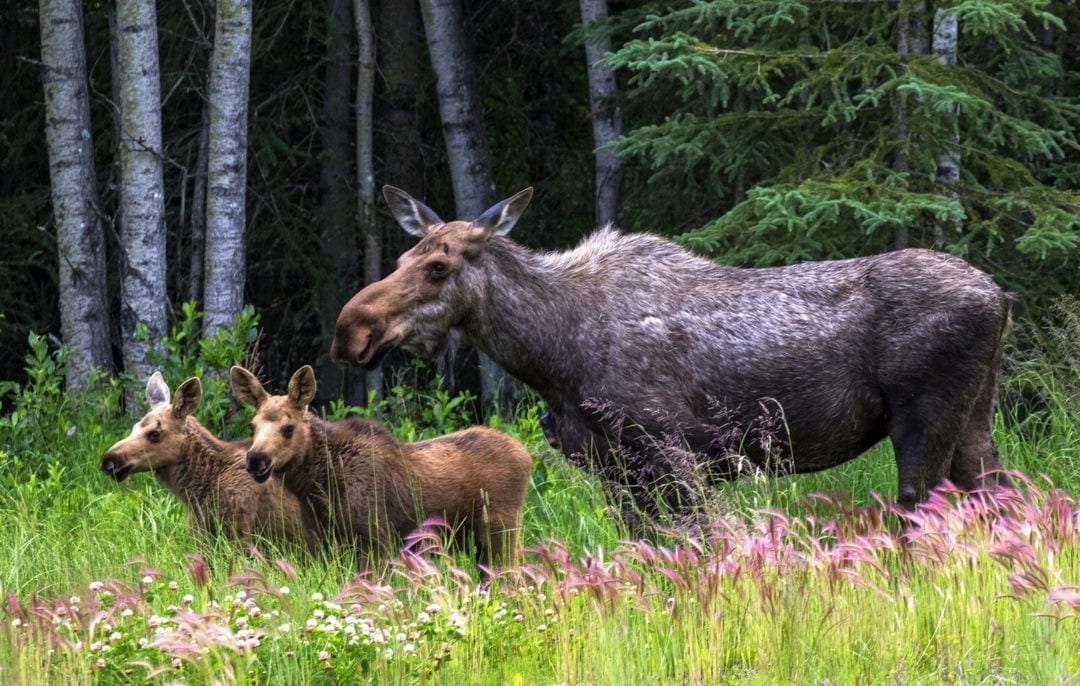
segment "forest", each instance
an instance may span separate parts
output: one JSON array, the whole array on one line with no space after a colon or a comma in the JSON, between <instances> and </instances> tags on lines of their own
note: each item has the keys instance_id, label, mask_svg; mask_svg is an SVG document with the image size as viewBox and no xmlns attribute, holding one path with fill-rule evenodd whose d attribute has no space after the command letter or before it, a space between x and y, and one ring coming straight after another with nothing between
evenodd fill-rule
<instances>
[{"instance_id":1,"label":"forest","mask_svg":"<svg viewBox=\"0 0 1080 686\"><path fill-rule=\"evenodd\" d=\"M466 0L82 0L8 0L0 9L0 236L0 516L12 525L0 536L0 681L19 683L243 682L552 683L1066 683L1080 679L1080 434L1080 6L1068 0L726 0L537 2ZM843 466L803 476L753 475L711 487L694 521L664 519L644 535L606 484L551 445L545 402L473 349L436 361L395 349L373 370L349 368L330 358L336 318L354 293L391 273L415 240L396 222L382 187L397 187L447 219L475 220L498 201L532 187L531 201L508 238L536 251L568 250L608 223L629 234L656 233L722 266L769 267L926 247L959 256L992 277L1015 304L991 428L996 448L1017 486L1005 494L936 491L913 513L897 507L897 466L888 441ZM232 366L249 368L271 393L284 393L295 372L310 364L318 381L312 405L325 420L375 419L406 446L485 424L523 444L533 459L520 531L524 559L505 569L479 568L451 522L433 519L401 541L401 552L360 571L345 545L305 551L267 536L245 546L212 533L202 510L170 492L166 472L126 480L103 457L163 395L192 396L188 378L202 379L193 414L214 435L241 442L253 414L229 391Z\"/></svg>"}]
</instances>

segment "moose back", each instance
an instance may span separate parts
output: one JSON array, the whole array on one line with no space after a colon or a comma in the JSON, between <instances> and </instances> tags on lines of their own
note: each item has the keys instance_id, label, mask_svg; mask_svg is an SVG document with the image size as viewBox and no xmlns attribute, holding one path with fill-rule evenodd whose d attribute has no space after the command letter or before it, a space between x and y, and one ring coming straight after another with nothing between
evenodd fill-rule
<instances>
[{"instance_id":1,"label":"moose back","mask_svg":"<svg viewBox=\"0 0 1080 686\"><path fill-rule=\"evenodd\" d=\"M673 508L685 508L696 500L685 484L729 478L757 468L779 473L816 471L853 459L887 436L893 443L898 473L898 501L911 508L946 477L965 490L985 484L982 473L1001 469L990 431L1004 338L1010 322L1008 297L990 278L954 255L914 248L867 257L757 269L727 267L696 256L663 237L601 229L570 251L539 254L505 238L531 199L531 188L500 202L472 221L446 221L405 192L387 185L383 193L398 224L421 240L399 258L396 271L358 292L339 313L331 357L370 369L395 345L432 358L460 344L473 345L540 394L548 406L550 435L575 463L593 468L608 480L627 486L645 505L658 494Z\"/></svg>"}]
</instances>

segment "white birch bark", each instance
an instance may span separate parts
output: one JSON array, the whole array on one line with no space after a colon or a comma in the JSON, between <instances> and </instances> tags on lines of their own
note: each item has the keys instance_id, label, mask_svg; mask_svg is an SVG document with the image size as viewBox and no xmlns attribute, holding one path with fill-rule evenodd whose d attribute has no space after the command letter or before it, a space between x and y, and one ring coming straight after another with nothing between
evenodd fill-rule
<instances>
[{"instance_id":1,"label":"white birch bark","mask_svg":"<svg viewBox=\"0 0 1080 686\"><path fill-rule=\"evenodd\" d=\"M42 76L46 106L45 129L49 161L53 211L56 224L59 265L61 339L69 352L66 382L71 390L83 388L91 367L111 370L106 293L106 265L103 227L97 213L82 12L80 0L40 0L40 13Z\"/></svg>"},{"instance_id":2,"label":"white birch bark","mask_svg":"<svg viewBox=\"0 0 1080 686\"><path fill-rule=\"evenodd\" d=\"M252 21L252 0L217 0L214 45L211 57L208 107L210 108L209 151L207 166L207 211L204 272L204 326L207 334L212 335L219 327L232 325L243 306L245 277L245 215L247 150L247 129Z\"/></svg>"},{"instance_id":3,"label":"white birch bark","mask_svg":"<svg viewBox=\"0 0 1080 686\"><path fill-rule=\"evenodd\" d=\"M459 0L421 0L421 10L430 57L436 76L439 108L458 217L469 219L477 217L495 202L495 190L483 112L473 83L471 54L467 50ZM508 416L520 393L520 385L484 354L480 352L481 402L486 409L497 402L501 414Z\"/></svg>"},{"instance_id":4,"label":"white birch bark","mask_svg":"<svg viewBox=\"0 0 1080 686\"><path fill-rule=\"evenodd\" d=\"M358 47L356 92L355 97L356 119L356 161L358 222L363 241L363 280L366 285L381 279L382 237L374 210L375 196L373 136L374 124L374 89L376 58L375 34L368 0L354 0L354 21ZM382 372L380 367L365 373L365 385L369 392L374 390L377 398L381 398L382 388Z\"/></svg>"},{"instance_id":5,"label":"white birch bark","mask_svg":"<svg viewBox=\"0 0 1080 686\"><path fill-rule=\"evenodd\" d=\"M596 222L598 226L616 223L623 172L621 161L608 146L622 135L621 112L611 101L617 93L617 85L613 69L598 64L602 57L611 51L610 36L597 32L595 24L608 18L607 0L580 0L582 23L586 30L585 48L589 89L590 113L594 141L595 167L595 200Z\"/></svg>"},{"instance_id":6,"label":"white birch bark","mask_svg":"<svg viewBox=\"0 0 1080 686\"><path fill-rule=\"evenodd\" d=\"M957 57L958 25L957 15L939 7L935 12L932 39L932 50L942 65L955 65ZM955 199L960 178L960 159L958 149L959 139L954 135L951 139L952 146L940 155L938 162L937 177L939 183L944 185L948 194ZM935 226L936 241L940 246L944 241L942 226ZM957 233L962 229L959 217L952 222L952 227Z\"/></svg>"},{"instance_id":7,"label":"white birch bark","mask_svg":"<svg viewBox=\"0 0 1080 686\"><path fill-rule=\"evenodd\" d=\"M156 10L154 0L118 0L116 34L119 77L121 196L121 318L122 352L125 371L143 379L151 373L147 353L166 332L166 258L160 103L160 88ZM148 340L140 340L135 336L138 324L146 325Z\"/></svg>"},{"instance_id":8,"label":"white birch bark","mask_svg":"<svg viewBox=\"0 0 1080 686\"><path fill-rule=\"evenodd\" d=\"M477 217L495 202L496 197L483 112L473 83L471 54L467 50L459 0L421 0L420 6L432 65L436 74L439 108L458 217L471 219Z\"/></svg>"}]
</instances>

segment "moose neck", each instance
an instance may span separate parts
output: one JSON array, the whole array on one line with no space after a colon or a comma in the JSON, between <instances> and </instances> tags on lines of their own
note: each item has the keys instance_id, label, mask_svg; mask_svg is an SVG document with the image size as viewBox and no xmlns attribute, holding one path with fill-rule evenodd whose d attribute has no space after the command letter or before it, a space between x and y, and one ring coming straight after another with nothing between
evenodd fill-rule
<instances>
[{"instance_id":1,"label":"moose neck","mask_svg":"<svg viewBox=\"0 0 1080 686\"><path fill-rule=\"evenodd\" d=\"M219 477L229 465L229 457L228 453L232 446L214 436L201 425L192 415L186 419L185 432L185 440L178 460L167 467L156 470L155 474L159 481L184 503L193 506L199 506L212 501Z\"/></svg>"},{"instance_id":2,"label":"moose neck","mask_svg":"<svg viewBox=\"0 0 1080 686\"><path fill-rule=\"evenodd\" d=\"M595 276L585 254L576 251L548 254L537 253L504 239L496 238L490 241L483 254L479 276L474 286L478 291L472 314L459 326L465 342L483 351L510 374L532 387L544 397L562 387L568 387L583 363L571 348L587 349L587 345L568 346L562 343L571 339L582 343L592 335L581 304L596 295L590 294Z\"/></svg>"},{"instance_id":3,"label":"moose neck","mask_svg":"<svg viewBox=\"0 0 1080 686\"><path fill-rule=\"evenodd\" d=\"M310 434L308 449L286 466L281 475L284 487L302 500L309 507L313 509L321 521L325 522L328 515L329 496L337 480L337 471L335 465L335 457L328 448L328 434L330 427L328 423L309 412L305 418Z\"/></svg>"}]
</instances>

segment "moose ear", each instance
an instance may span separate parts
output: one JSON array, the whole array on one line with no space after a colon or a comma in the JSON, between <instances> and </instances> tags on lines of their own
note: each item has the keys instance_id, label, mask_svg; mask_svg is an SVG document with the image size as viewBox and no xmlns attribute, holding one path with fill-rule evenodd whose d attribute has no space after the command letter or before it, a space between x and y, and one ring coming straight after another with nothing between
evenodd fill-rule
<instances>
[{"instance_id":1,"label":"moose ear","mask_svg":"<svg viewBox=\"0 0 1080 686\"><path fill-rule=\"evenodd\" d=\"M168 403L170 399L170 390L159 371L155 371L148 381L146 388L146 398L150 406L154 407L160 404Z\"/></svg>"},{"instance_id":2,"label":"moose ear","mask_svg":"<svg viewBox=\"0 0 1080 686\"><path fill-rule=\"evenodd\" d=\"M314 398L317 388L317 384L313 368L309 365L305 365L294 373L288 385L288 396L291 403L296 407L302 409L306 408Z\"/></svg>"},{"instance_id":3,"label":"moose ear","mask_svg":"<svg viewBox=\"0 0 1080 686\"><path fill-rule=\"evenodd\" d=\"M479 232L482 239L486 240L495 235L505 235L512 229L529 203L533 194L533 188L529 187L508 198L495 204L472 222L473 229Z\"/></svg>"},{"instance_id":4,"label":"moose ear","mask_svg":"<svg viewBox=\"0 0 1080 686\"><path fill-rule=\"evenodd\" d=\"M177 390L172 405L172 415L178 419L182 419L193 413L200 403L201 399L201 381L197 378L191 378L184 382Z\"/></svg>"},{"instance_id":5,"label":"moose ear","mask_svg":"<svg viewBox=\"0 0 1080 686\"><path fill-rule=\"evenodd\" d=\"M268 395L262 385L252 373L243 367L233 366L230 371L231 386L234 394L240 401L253 407L257 410L266 400Z\"/></svg>"},{"instance_id":6,"label":"moose ear","mask_svg":"<svg viewBox=\"0 0 1080 686\"><path fill-rule=\"evenodd\" d=\"M444 224L443 220L432 210L427 206L414 198L404 191L386 184L383 188L383 194L391 213L402 228L408 233L417 237L424 237L433 226Z\"/></svg>"}]
</instances>

